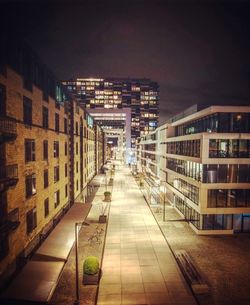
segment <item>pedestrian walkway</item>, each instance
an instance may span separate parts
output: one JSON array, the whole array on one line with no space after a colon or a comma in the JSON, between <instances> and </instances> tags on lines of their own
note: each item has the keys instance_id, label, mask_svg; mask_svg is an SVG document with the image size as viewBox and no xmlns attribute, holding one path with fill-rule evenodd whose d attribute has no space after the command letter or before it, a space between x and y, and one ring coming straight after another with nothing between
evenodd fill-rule
<instances>
[{"instance_id":1,"label":"pedestrian walkway","mask_svg":"<svg viewBox=\"0 0 250 305\"><path fill-rule=\"evenodd\" d=\"M122 168L117 170L115 175L109 219L105 248L102 267L103 273L100 283L98 298L98 305L156 304L175 305L195 305L196 303L193 297L165 240L154 218L128 168Z\"/></svg>"}]
</instances>

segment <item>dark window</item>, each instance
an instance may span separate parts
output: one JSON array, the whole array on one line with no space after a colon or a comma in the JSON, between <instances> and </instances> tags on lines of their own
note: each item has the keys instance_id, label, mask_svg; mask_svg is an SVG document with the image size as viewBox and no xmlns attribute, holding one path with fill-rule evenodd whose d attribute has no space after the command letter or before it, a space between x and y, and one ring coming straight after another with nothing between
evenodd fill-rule
<instances>
[{"instance_id":1,"label":"dark window","mask_svg":"<svg viewBox=\"0 0 250 305\"><path fill-rule=\"evenodd\" d=\"M55 192L54 195L54 207L56 208L60 203L60 194L59 190Z\"/></svg>"},{"instance_id":2,"label":"dark window","mask_svg":"<svg viewBox=\"0 0 250 305\"><path fill-rule=\"evenodd\" d=\"M230 114L228 113L219 113L219 121L218 125L219 129L219 132L224 133L226 133L230 131Z\"/></svg>"},{"instance_id":3,"label":"dark window","mask_svg":"<svg viewBox=\"0 0 250 305\"><path fill-rule=\"evenodd\" d=\"M250 147L249 143L250 141L248 140L239 140L239 157L242 158L249 158L250 156Z\"/></svg>"},{"instance_id":4,"label":"dark window","mask_svg":"<svg viewBox=\"0 0 250 305\"><path fill-rule=\"evenodd\" d=\"M214 139L210 139L209 142L209 157L212 158L217 158L218 154L218 140Z\"/></svg>"},{"instance_id":5,"label":"dark window","mask_svg":"<svg viewBox=\"0 0 250 305\"><path fill-rule=\"evenodd\" d=\"M27 234L30 234L37 226L37 215L36 208L33 208L33 209L29 211L26 215L27 232Z\"/></svg>"},{"instance_id":6,"label":"dark window","mask_svg":"<svg viewBox=\"0 0 250 305\"><path fill-rule=\"evenodd\" d=\"M64 118L64 132L67 133L68 133L68 122L67 118Z\"/></svg>"},{"instance_id":7,"label":"dark window","mask_svg":"<svg viewBox=\"0 0 250 305\"><path fill-rule=\"evenodd\" d=\"M57 113L55 113L55 131L58 132L59 132L59 114Z\"/></svg>"},{"instance_id":8,"label":"dark window","mask_svg":"<svg viewBox=\"0 0 250 305\"><path fill-rule=\"evenodd\" d=\"M59 176L59 166L55 166L54 169L54 181L55 183L59 181L60 177Z\"/></svg>"},{"instance_id":9,"label":"dark window","mask_svg":"<svg viewBox=\"0 0 250 305\"><path fill-rule=\"evenodd\" d=\"M218 168L218 183L227 183L227 167L229 166L220 164Z\"/></svg>"},{"instance_id":10,"label":"dark window","mask_svg":"<svg viewBox=\"0 0 250 305\"><path fill-rule=\"evenodd\" d=\"M44 201L44 217L46 218L49 214L49 198L46 198Z\"/></svg>"},{"instance_id":11,"label":"dark window","mask_svg":"<svg viewBox=\"0 0 250 305\"><path fill-rule=\"evenodd\" d=\"M69 176L68 175L68 167L66 162L65 164L65 177Z\"/></svg>"},{"instance_id":12,"label":"dark window","mask_svg":"<svg viewBox=\"0 0 250 305\"><path fill-rule=\"evenodd\" d=\"M76 163L76 173L78 173L78 160Z\"/></svg>"},{"instance_id":13,"label":"dark window","mask_svg":"<svg viewBox=\"0 0 250 305\"><path fill-rule=\"evenodd\" d=\"M6 87L4 85L0 84L0 115L2 116L6 115Z\"/></svg>"},{"instance_id":14,"label":"dark window","mask_svg":"<svg viewBox=\"0 0 250 305\"><path fill-rule=\"evenodd\" d=\"M43 158L44 160L48 160L48 142L49 141L45 140L43 142Z\"/></svg>"},{"instance_id":15,"label":"dark window","mask_svg":"<svg viewBox=\"0 0 250 305\"><path fill-rule=\"evenodd\" d=\"M76 183L77 181L76 186L77 192L79 188L79 184L77 179Z\"/></svg>"},{"instance_id":16,"label":"dark window","mask_svg":"<svg viewBox=\"0 0 250 305\"><path fill-rule=\"evenodd\" d=\"M35 140L29 139L25 139L25 162L35 161Z\"/></svg>"},{"instance_id":17,"label":"dark window","mask_svg":"<svg viewBox=\"0 0 250 305\"><path fill-rule=\"evenodd\" d=\"M0 260L4 259L8 254L9 250L8 234L4 235L3 233L0 237Z\"/></svg>"},{"instance_id":18,"label":"dark window","mask_svg":"<svg viewBox=\"0 0 250 305\"><path fill-rule=\"evenodd\" d=\"M59 142L58 141L54 141L54 157L57 158L59 157Z\"/></svg>"},{"instance_id":19,"label":"dark window","mask_svg":"<svg viewBox=\"0 0 250 305\"><path fill-rule=\"evenodd\" d=\"M48 108L43 106L43 128L46 128L46 130L49 126L49 115Z\"/></svg>"},{"instance_id":20,"label":"dark window","mask_svg":"<svg viewBox=\"0 0 250 305\"><path fill-rule=\"evenodd\" d=\"M48 169L44 170L44 188L47 188L49 184Z\"/></svg>"},{"instance_id":21,"label":"dark window","mask_svg":"<svg viewBox=\"0 0 250 305\"><path fill-rule=\"evenodd\" d=\"M76 122L76 135L78 135L78 122Z\"/></svg>"},{"instance_id":22,"label":"dark window","mask_svg":"<svg viewBox=\"0 0 250 305\"><path fill-rule=\"evenodd\" d=\"M68 152L68 146L66 141L64 146L65 150L65 156L67 156Z\"/></svg>"},{"instance_id":23,"label":"dark window","mask_svg":"<svg viewBox=\"0 0 250 305\"><path fill-rule=\"evenodd\" d=\"M27 198L35 194L36 194L36 178L35 174L30 175L26 176L26 198Z\"/></svg>"},{"instance_id":24,"label":"dark window","mask_svg":"<svg viewBox=\"0 0 250 305\"><path fill-rule=\"evenodd\" d=\"M68 196L68 185L66 183L65 188L65 198L69 197Z\"/></svg>"},{"instance_id":25,"label":"dark window","mask_svg":"<svg viewBox=\"0 0 250 305\"><path fill-rule=\"evenodd\" d=\"M32 125L32 102L29 98L25 97L23 97L23 120L24 124L28 125Z\"/></svg>"},{"instance_id":26,"label":"dark window","mask_svg":"<svg viewBox=\"0 0 250 305\"><path fill-rule=\"evenodd\" d=\"M78 155L78 142L76 142L76 155Z\"/></svg>"}]
</instances>

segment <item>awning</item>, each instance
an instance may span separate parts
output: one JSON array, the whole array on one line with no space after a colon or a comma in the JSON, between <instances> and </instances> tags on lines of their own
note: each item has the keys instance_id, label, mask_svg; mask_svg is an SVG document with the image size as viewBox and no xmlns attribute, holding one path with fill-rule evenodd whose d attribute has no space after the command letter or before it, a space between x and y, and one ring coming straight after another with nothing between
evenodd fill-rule
<instances>
[{"instance_id":1,"label":"awning","mask_svg":"<svg viewBox=\"0 0 250 305\"><path fill-rule=\"evenodd\" d=\"M32 258L12 282L1 297L8 300L21 300L48 303L57 284L61 272L75 241L75 222L83 222L86 218L91 208L92 204L82 203L75 203L35 253Z\"/></svg>"}]
</instances>

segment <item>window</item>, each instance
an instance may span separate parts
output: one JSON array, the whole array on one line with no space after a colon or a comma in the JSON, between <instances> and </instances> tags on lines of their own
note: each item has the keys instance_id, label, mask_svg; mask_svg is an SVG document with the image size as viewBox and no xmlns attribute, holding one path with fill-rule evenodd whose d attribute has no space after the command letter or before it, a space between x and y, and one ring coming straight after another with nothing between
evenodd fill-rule
<instances>
[{"instance_id":1,"label":"window","mask_svg":"<svg viewBox=\"0 0 250 305\"><path fill-rule=\"evenodd\" d=\"M55 113L55 131L58 132L59 132L59 114L57 113Z\"/></svg>"},{"instance_id":2,"label":"window","mask_svg":"<svg viewBox=\"0 0 250 305\"><path fill-rule=\"evenodd\" d=\"M65 198L69 197L68 196L68 184L66 184L65 187Z\"/></svg>"},{"instance_id":3,"label":"window","mask_svg":"<svg viewBox=\"0 0 250 305\"><path fill-rule=\"evenodd\" d=\"M33 208L33 209L29 211L26 215L27 234L30 234L37 226L37 215L36 208Z\"/></svg>"},{"instance_id":4,"label":"window","mask_svg":"<svg viewBox=\"0 0 250 305\"><path fill-rule=\"evenodd\" d=\"M54 141L54 157L57 158L59 157L59 141Z\"/></svg>"},{"instance_id":5,"label":"window","mask_svg":"<svg viewBox=\"0 0 250 305\"><path fill-rule=\"evenodd\" d=\"M76 155L78 155L78 142L76 142Z\"/></svg>"},{"instance_id":6,"label":"window","mask_svg":"<svg viewBox=\"0 0 250 305\"><path fill-rule=\"evenodd\" d=\"M46 128L46 130L49 126L49 115L48 108L43 106L43 116L42 120L43 118L42 124L43 128Z\"/></svg>"},{"instance_id":7,"label":"window","mask_svg":"<svg viewBox=\"0 0 250 305\"><path fill-rule=\"evenodd\" d=\"M67 156L68 152L68 146L66 141L64 146L65 152L65 156Z\"/></svg>"},{"instance_id":8,"label":"window","mask_svg":"<svg viewBox=\"0 0 250 305\"><path fill-rule=\"evenodd\" d=\"M76 122L76 135L78 135L78 122Z\"/></svg>"},{"instance_id":9,"label":"window","mask_svg":"<svg viewBox=\"0 0 250 305\"><path fill-rule=\"evenodd\" d=\"M35 174L30 175L26 176L25 182L26 184L26 198L28 198L35 194L36 194L36 178Z\"/></svg>"},{"instance_id":10,"label":"window","mask_svg":"<svg viewBox=\"0 0 250 305\"><path fill-rule=\"evenodd\" d=\"M59 166L55 166L54 169L54 183L58 182L60 178L59 175Z\"/></svg>"},{"instance_id":11,"label":"window","mask_svg":"<svg viewBox=\"0 0 250 305\"><path fill-rule=\"evenodd\" d=\"M56 208L60 203L60 191L59 190L55 192L54 195L54 207Z\"/></svg>"},{"instance_id":12,"label":"window","mask_svg":"<svg viewBox=\"0 0 250 305\"><path fill-rule=\"evenodd\" d=\"M25 97L23 97L23 120L24 124L28 125L32 125L32 102L29 98Z\"/></svg>"},{"instance_id":13,"label":"window","mask_svg":"<svg viewBox=\"0 0 250 305\"><path fill-rule=\"evenodd\" d=\"M47 169L45 170L44 171L44 188L47 188L49 183L48 174L48 169Z\"/></svg>"},{"instance_id":14,"label":"window","mask_svg":"<svg viewBox=\"0 0 250 305\"><path fill-rule=\"evenodd\" d=\"M65 164L65 177L69 176L68 175L68 167L66 162Z\"/></svg>"},{"instance_id":15,"label":"window","mask_svg":"<svg viewBox=\"0 0 250 305\"><path fill-rule=\"evenodd\" d=\"M49 214L49 198L46 198L44 201L44 217L46 218Z\"/></svg>"},{"instance_id":16,"label":"window","mask_svg":"<svg viewBox=\"0 0 250 305\"><path fill-rule=\"evenodd\" d=\"M77 179L76 183L77 181L76 186L77 192L79 188L79 184Z\"/></svg>"},{"instance_id":17,"label":"window","mask_svg":"<svg viewBox=\"0 0 250 305\"><path fill-rule=\"evenodd\" d=\"M25 162L35 161L35 140L31 139L25 139Z\"/></svg>"},{"instance_id":18,"label":"window","mask_svg":"<svg viewBox=\"0 0 250 305\"><path fill-rule=\"evenodd\" d=\"M44 160L48 160L48 142L49 141L45 140L43 142L43 158Z\"/></svg>"},{"instance_id":19,"label":"window","mask_svg":"<svg viewBox=\"0 0 250 305\"><path fill-rule=\"evenodd\" d=\"M6 113L6 87L1 84L0 85L0 115L3 115L3 117Z\"/></svg>"},{"instance_id":20,"label":"window","mask_svg":"<svg viewBox=\"0 0 250 305\"><path fill-rule=\"evenodd\" d=\"M67 118L64 118L64 131L67 135L68 131L68 122Z\"/></svg>"},{"instance_id":21,"label":"window","mask_svg":"<svg viewBox=\"0 0 250 305\"><path fill-rule=\"evenodd\" d=\"M76 163L76 173L78 173L78 160Z\"/></svg>"}]
</instances>

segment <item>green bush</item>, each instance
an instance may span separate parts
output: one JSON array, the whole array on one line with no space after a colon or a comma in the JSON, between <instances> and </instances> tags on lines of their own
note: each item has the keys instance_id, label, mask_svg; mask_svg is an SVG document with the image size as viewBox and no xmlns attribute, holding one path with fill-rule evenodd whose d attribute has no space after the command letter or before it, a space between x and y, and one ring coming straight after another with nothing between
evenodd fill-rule
<instances>
[{"instance_id":1,"label":"green bush","mask_svg":"<svg viewBox=\"0 0 250 305\"><path fill-rule=\"evenodd\" d=\"M104 194L104 196L110 196L111 194L111 192L109 191L105 191Z\"/></svg>"},{"instance_id":2,"label":"green bush","mask_svg":"<svg viewBox=\"0 0 250 305\"><path fill-rule=\"evenodd\" d=\"M84 269L84 273L89 275L93 275L97 273L98 273L99 267L99 262L97 257L93 256L90 256L86 258L84 262L83 269Z\"/></svg>"}]
</instances>

